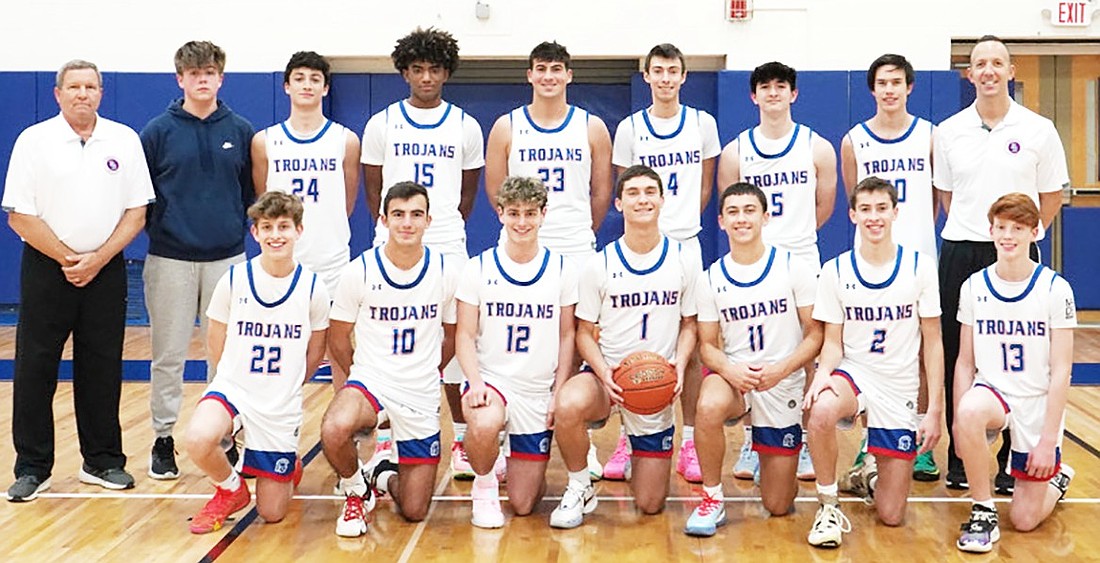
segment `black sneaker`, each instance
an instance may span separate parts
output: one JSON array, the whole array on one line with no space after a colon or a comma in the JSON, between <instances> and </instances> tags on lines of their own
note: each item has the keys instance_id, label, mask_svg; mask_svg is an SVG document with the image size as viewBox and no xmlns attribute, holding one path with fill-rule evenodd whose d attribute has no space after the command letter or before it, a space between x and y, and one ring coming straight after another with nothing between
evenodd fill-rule
<instances>
[{"instance_id":1,"label":"black sneaker","mask_svg":"<svg viewBox=\"0 0 1100 563\"><path fill-rule=\"evenodd\" d=\"M225 451L225 455L230 465L237 469L237 465L240 458L234 441Z\"/></svg>"},{"instance_id":2,"label":"black sneaker","mask_svg":"<svg viewBox=\"0 0 1100 563\"><path fill-rule=\"evenodd\" d=\"M965 490L969 488L967 479L964 468L961 465L956 467L949 467L945 481L945 485L948 489L959 490Z\"/></svg>"},{"instance_id":3,"label":"black sneaker","mask_svg":"<svg viewBox=\"0 0 1100 563\"><path fill-rule=\"evenodd\" d=\"M41 479L34 475L23 475L18 477L14 483L9 488L7 492L7 499L11 502L28 502L37 498L38 494L47 490L50 488L50 478Z\"/></svg>"},{"instance_id":4,"label":"black sneaker","mask_svg":"<svg viewBox=\"0 0 1100 563\"><path fill-rule=\"evenodd\" d=\"M975 504L972 508L969 520L961 526L960 535L956 545L959 550L967 552L986 553L992 550L994 543L1000 540L997 511Z\"/></svg>"},{"instance_id":5,"label":"black sneaker","mask_svg":"<svg viewBox=\"0 0 1100 563\"><path fill-rule=\"evenodd\" d=\"M380 459L377 464L368 464L364 469L368 482L369 487L382 493L388 493L388 487L379 488L378 484L382 477L387 473L391 473L396 474L398 470L398 465L389 459ZM377 458L381 456L374 456Z\"/></svg>"},{"instance_id":6,"label":"black sneaker","mask_svg":"<svg viewBox=\"0 0 1100 563\"><path fill-rule=\"evenodd\" d=\"M179 476L179 470L175 458L174 440L172 436L157 437L151 451L150 464L148 474L152 479L165 480L177 479Z\"/></svg>"},{"instance_id":7,"label":"black sneaker","mask_svg":"<svg viewBox=\"0 0 1100 563\"><path fill-rule=\"evenodd\" d=\"M93 468L84 463L79 473L79 479L81 483L97 485L107 489L116 490L130 489L134 487L134 480L132 476L122 468L98 469Z\"/></svg>"},{"instance_id":8,"label":"black sneaker","mask_svg":"<svg viewBox=\"0 0 1100 563\"><path fill-rule=\"evenodd\" d=\"M999 471L996 475L994 481L994 493L998 495L1007 496L1011 496L1014 490L1015 478L1003 471Z\"/></svg>"}]
</instances>

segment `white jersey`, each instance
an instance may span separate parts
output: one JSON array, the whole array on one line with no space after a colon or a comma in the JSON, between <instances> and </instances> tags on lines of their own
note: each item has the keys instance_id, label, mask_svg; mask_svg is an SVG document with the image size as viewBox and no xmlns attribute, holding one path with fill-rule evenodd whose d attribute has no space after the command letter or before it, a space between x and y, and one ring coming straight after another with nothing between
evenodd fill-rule
<instances>
[{"instance_id":1,"label":"white jersey","mask_svg":"<svg viewBox=\"0 0 1100 563\"><path fill-rule=\"evenodd\" d=\"M877 267L869 264L855 251L847 251L822 266L813 318L827 323L843 325L844 359L857 365L865 372L887 375L902 374L917 376L921 338L920 319L940 316L939 288L934 258L897 246L896 259L891 263Z\"/></svg>"},{"instance_id":2,"label":"white jersey","mask_svg":"<svg viewBox=\"0 0 1100 563\"><path fill-rule=\"evenodd\" d=\"M382 247L375 247L365 252L347 266L342 275L331 313L331 319L355 324L355 350L350 377L364 383L368 389L378 387L403 396L412 404L432 406L438 403L439 368L443 338L443 324L455 324L454 292L460 267L444 256L425 247L422 259L409 270L398 269L385 255Z\"/></svg>"},{"instance_id":3,"label":"white jersey","mask_svg":"<svg viewBox=\"0 0 1100 563\"><path fill-rule=\"evenodd\" d=\"M768 139L759 133L759 127L747 129L737 136L739 154L740 180L757 186L766 194L771 219L763 229L765 243L790 251L797 256L818 256L816 222L816 197L817 181L813 155L813 145L816 134L808 127L796 123L790 134L780 139Z\"/></svg>"},{"instance_id":4,"label":"white jersey","mask_svg":"<svg viewBox=\"0 0 1100 563\"><path fill-rule=\"evenodd\" d=\"M658 353L670 361L674 361L679 332L678 328L682 318L695 316L697 307L695 292L698 275L680 251L680 243L662 236L662 241L651 251L642 255L632 252L621 238L608 245L589 260L579 283L579 299L576 311L577 318L598 324L600 328L599 346L606 362L613 367L632 352L647 351Z\"/></svg>"},{"instance_id":5,"label":"white jersey","mask_svg":"<svg viewBox=\"0 0 1100 563\"><path fill-rule=\"evenodd\" d=\"M382 167L382 201L391 186L402 181L412 181L428 189L432 222L424 236L424 245L444 247L466 239L465 223L459 211L463 171L481 168L484 164L484 148L481 128L475 119L457 106L446 102L434 108L426 109L412 107L403 100L394 103L371 117L364 130L361 163ZM388 230L377 220L374 246L381 246L388 238Z\"/></svg>"},{"instance_id":6,"label":"white jersey","mask_svg":"<svg viewBox=\"0 0 1100 563\"><path fill-rule=\"evenodd\" d=\"M1047 395L1050 385L1050 347L1052 330L1077 327L1077 323L1073 292L1068 282L1054 271L1038 264L1031 277L1019 282L1008 282L998 277L994 265L974 273L961 287L958 316L958 322L972 327L975 365L978 377L1005 394L1020 397Z\"/></svg>"},{"instance_id":7,"label":"white jersey","mask_svg":"<svg viewBox=\"0 0 1100 563\"><path fill-rule=\"evenodd\" d=\"M848 133L857 165L857 182L872 175L892 183L898 191L898 215L892 227L893 237L899 244L932 257L937 256L935 225L933 218L934 199L932 179L931 142L934 128L931 123L915 116L905 133L894 139L884 139L875 135L865 123L856 124ZM856 229L855 248L860 247L860 232Z\"/></svg>"},{"instance_id":8,"label":"white jersey","mask_svg":"<svg viewBox=\"0 0 1100 563\"><path fill-rule=\"evenodd\" d=\"M303 232L295 247L295 259L322 276L330 295L334 292L341 270L349 261L350 229L346 207L346 189L344 169L347 129L338 123L328 120L317 132L305 134L292 130L288 121L268 127L265 131L265 143L268 162L266 184L268 190L283 192L300 197L303 204Z\"/></svg>"},{"instance_id":9,"label":"white jersey","mask_svg":"<svg viewBox=\"0 0 1100 563\"><path fill-rule=\"evenodd\" d=\"M553 129L542 128L534 123L529 114L527 107L523 106L512 111L509 115L512 136L508 162L508 176L540 177L548 188L547 217L539 232L540 244L557 253L567 255L582 253L594 248L595 236L592 230L591 201L590 191L592 158L588 134L589 112L575 106L570 106L563 122ZM502 229L498 246L503 246L507 237Z\"/></svg>"},{"instance_id":10,"label":"white jersey","mask_svg":"<svg viewBox=\"0 0 1100 563\"><path fill-rule=\"evenodd\" d=\"M302 407L302 386L305 380L308 345L313 332L328 328L329 297L324 285L316 274L298 265L290 276L277 278L265 272L258 256L244 263L234 265L222 276L213 293L207 313L208 318L226 324L226 336L223 350L213 378L219 388L233 390L233 401L247 401L250 411L273 417L300 415Z\"/></svg>"},{"instance_id":11,"label":"white jersey","mask_svg":"<svg viewBox=\"0 0 1100 563\"><path fill-rule=\"evenodd\" d=\"M572 262L543 248L535 259L525 264L516 264L500 247L494 247L471 259L467 262L455 299L479 307L477 351L481 374L487 383L510 390L542 394L550 392L557 366L560 346L560 317L562 307L574 306L577 301L577 277Z\"/></svg>"},{"instance_id":12,"label":"white jersey","mask_svg":"<svg viewBox=\"0 0 1100 563\"><path fill-rule=\"evenodd\" d=\"M665 199L659 219L659 227L664 234L678 240L685 240L695 236L701 231L699 207L702 195L703 161L717 157L721 151L716 122L710 114L701 110L682 105L677 117L667 119L652 117L645 108L621 120L617 127L613 147L613 164L624 168L638 164L650 167L660 175L664 187Z\"/></svg>"},{"instance_id":13,"label":"white jersey","mask_svg":"<svg viewBox=\"0 0 1100 563\"><path fill-rule=\"evenodd\" d=\"M772 247L766 249L761 259L752 265L738 265L728 254L710 266L698 291L698 322L719 322L726 356L733 363L773 363L788 358L804 339L797 308L814 305L817 272L802 260L794 259L790 253Z\"/></svg>"}]
</instances>

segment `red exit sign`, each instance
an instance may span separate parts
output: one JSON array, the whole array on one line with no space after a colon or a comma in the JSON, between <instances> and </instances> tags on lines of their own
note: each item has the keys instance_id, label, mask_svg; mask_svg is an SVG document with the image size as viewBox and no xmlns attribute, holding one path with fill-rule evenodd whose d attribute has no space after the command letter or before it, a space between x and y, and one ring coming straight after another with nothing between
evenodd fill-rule
<instances>
[{"instance_id":1,"label":"red exit sign","mask_svg":"<svg viewBox=\"0 0 1100 563\"><path fill-rule=\"evenodd\" d=\"M1090 0L1079 0L1075 1L1055 0L1049 4L1050 17L1052 25L1070 27L1085 27L1090 26L1097 2Z\"/></svg>"}]
</instances>

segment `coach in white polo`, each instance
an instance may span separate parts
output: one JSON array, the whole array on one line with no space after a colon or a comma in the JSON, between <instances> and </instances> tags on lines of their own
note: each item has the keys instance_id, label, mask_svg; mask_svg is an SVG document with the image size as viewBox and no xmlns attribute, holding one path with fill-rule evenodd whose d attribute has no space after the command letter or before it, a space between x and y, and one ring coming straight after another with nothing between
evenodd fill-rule
<instances>
[{"instance_id":1,"label":"coach in white polo","mask_svg":"<svg viewBox=\"0 0 1100 563\"><path fill-rule=\"evenodd\" d=\"M969 275L996 262L996 251L990 237L989 208L1000 196L1014 192L1026 193L1039 205L1041 218L1039 239L1061 209L1062 189L1070 184L1062 143L1052 122L1016 103L1009 97L1008 86L1015 73L1006 44L994 36L983 36L971 51L968 77L977 90L975 103L941 123L934 133L934 185L940 191L947 219L944 229L939 268L945 375L948 432L952 435L955 362L958 356L959 328L957 316L960 287ZM965 473L952 445L948 450L947 487L959 489L967 487ZM998 494L1008 494L1014 481L1004 471L1008 453L1008 439L997 456L1001 467L995 483ZM1038 261L1038 248L1032 245L1032 258Z\"/></svg>"},{"instance_id":2,"label":"coach in white polo","mask_svg":"<svg viewBox=\"0 0 1100 563\"><path fill-rule=\"evenodd\" d=\"M134 480L125 470L119 416L123 339L127 286L122 250L144 226L145 207L155 196L140 141L134 130L96 115L102 95L102 77L94 64L76 59L65 64L57 74L54 93L61 114L23 130L13 147L1 205L9 215L9 225L24 241L21 265L20 315L17 332L13 393L13 440L16 452L15 482L6 493L10 502L30 501L49 486L54 459L53 401L63 344L73 334L73 390L80 449L84 458L79 481L112 489L133 488Z\"/></svg>"}]
</instances>

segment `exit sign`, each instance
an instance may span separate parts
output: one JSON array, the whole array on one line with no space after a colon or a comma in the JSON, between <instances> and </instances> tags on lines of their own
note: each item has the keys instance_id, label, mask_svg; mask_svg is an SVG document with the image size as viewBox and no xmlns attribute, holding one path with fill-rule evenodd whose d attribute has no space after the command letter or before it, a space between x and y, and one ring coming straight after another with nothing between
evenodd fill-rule
<instances>
[{"instance_id":1,"label":"exit sign","mask_svg":"<svg viewBox=\"0 0 1100 563\"><path fill-rule=\"evenodd\" d=\"M1078 0L1074 1L1054 0L1049 3L1050 19L1052 25L1066 27L1088 27L1091 23L1094 12L1099 2L1092 0Z\"/></svg>"}]
</instances>

